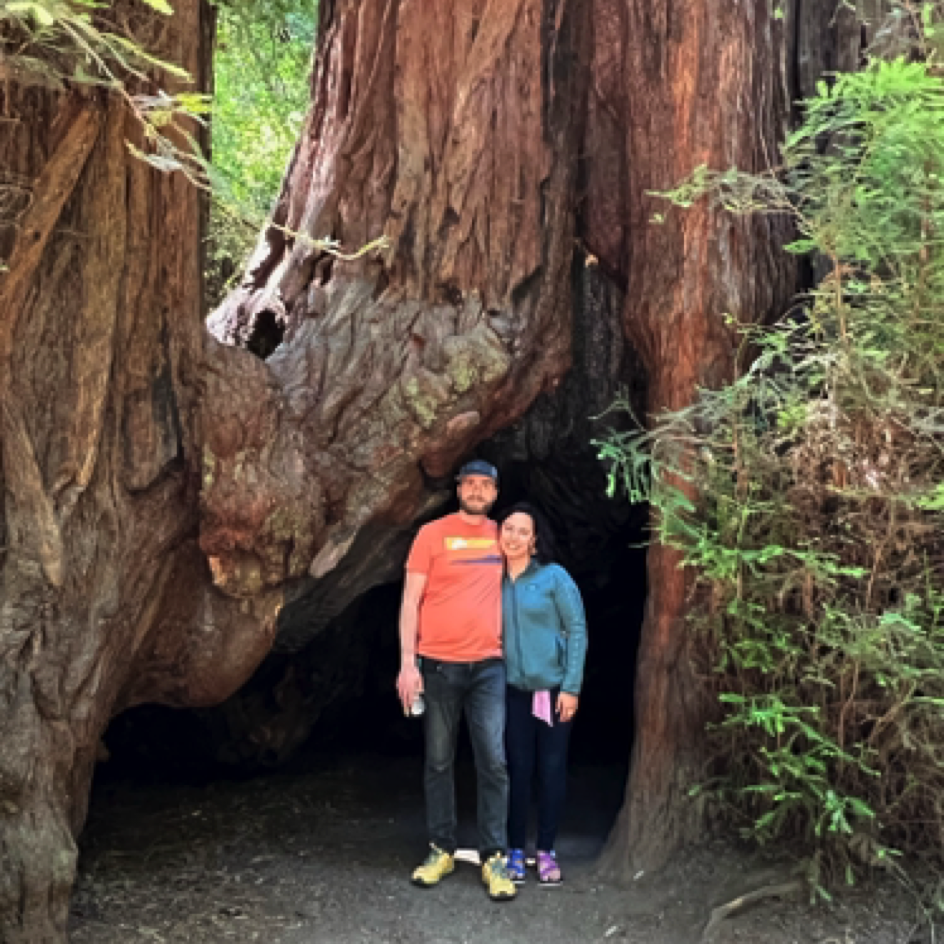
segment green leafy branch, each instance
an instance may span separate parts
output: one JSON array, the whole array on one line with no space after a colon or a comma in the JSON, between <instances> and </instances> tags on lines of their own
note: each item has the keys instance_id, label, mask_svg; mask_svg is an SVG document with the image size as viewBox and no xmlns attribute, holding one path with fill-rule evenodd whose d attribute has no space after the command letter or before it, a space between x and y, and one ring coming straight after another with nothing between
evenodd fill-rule
<instances>
[{"instance_id":1,"label":"green leafy branch","mask_svg":"<svg viewBox=\"0 0 944 944\"><path fill-rule=\"evenodd\" d=\"M756 842L800 842L809 853L810 881L824 897L830 884L884 867L931 900L944 876L944 519L944 85L940 63L941 4L899 4L885 30L903 38L891 60L876 55L862 72L831 76L803 106L803 122L785 143L781 166L761 175L700 168L663 198L682 209L705 198L723 213L788 213L799 236L787 250L810 257L822 277L784 318L772 325L729 325L741 333L740 374L720 390L700 390L694 403L596 443L609 472L609 492L652 505L654 538L677 549L693 575L691 654L697 675L714 696L718 714L708 733L713 758L706 782L692 789L712 798ZM908 878L907 856L922 856L922 869ZM875 49L891 48L881 29Z\"/></svg>"}]
</instances>

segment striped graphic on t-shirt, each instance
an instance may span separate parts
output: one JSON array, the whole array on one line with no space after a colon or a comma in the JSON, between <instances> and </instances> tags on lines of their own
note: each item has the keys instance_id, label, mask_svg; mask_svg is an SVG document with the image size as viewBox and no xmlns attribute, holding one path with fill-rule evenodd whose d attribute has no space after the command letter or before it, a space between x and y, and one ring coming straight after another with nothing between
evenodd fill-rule
<instances>
[{"instance_id":1,"label":"striped graphic on t-shirt","mask_svg":"<svg viewBox=\"0 0 944 944\"><path fill-rule=\"evenodd\" d=\"M445 537L444 543L447 550L478 549L484 549L494 547L496 542L494 538L476 538L454 537Z\"/></svg>"},{"instance_id":2,"label":"striped graphic on t-shirt","mask_svg":"<svg viewBox=\"0 0 944 944\"><path fill-rule=\"evenodd\" d=\"M494 538L481 538L447 537L443 539L446 551L486 550L494 548L497 542ZM487 564L492 565L502 563L501 555L493 554L477 557L450 557L449 563L455 565L476 565Z\"/></svg>"}]
</instances>

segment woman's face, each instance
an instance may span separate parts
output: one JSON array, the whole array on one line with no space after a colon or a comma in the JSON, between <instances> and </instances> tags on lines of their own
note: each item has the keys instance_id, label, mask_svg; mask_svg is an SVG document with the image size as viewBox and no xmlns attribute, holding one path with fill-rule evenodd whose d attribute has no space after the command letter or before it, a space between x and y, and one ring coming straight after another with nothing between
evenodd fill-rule
<instances>
[{"instance_id":1,"label":"woman's face","mask_svg":"<svg viewBox=\"0 0 944 944\"><path fill-rule=\"evenodd\" d=\"M500 535L501 549L507 560L514 561L529 558L534 553L535 545L535 532L533 518L524 512L516 512L507 518L502 525Z\"/></svg>"}]
</instances>

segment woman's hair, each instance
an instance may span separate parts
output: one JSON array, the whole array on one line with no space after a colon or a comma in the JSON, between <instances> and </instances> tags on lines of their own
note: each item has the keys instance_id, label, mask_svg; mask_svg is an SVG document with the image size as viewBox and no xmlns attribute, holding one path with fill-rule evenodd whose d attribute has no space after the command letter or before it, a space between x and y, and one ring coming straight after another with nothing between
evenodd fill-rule
<instances>
[{"instance_id":1,"label":"woman's hair","mask_svg":"<svg viewBox=\"0 0 944 944\"><path fill-rule=\"evenodd\" d=\"M547 519L536 507L527 502L518 502L501 513L499 517L499 525L503 524L509 517L517 513L527 514L533 522L535 534L535 550L533 556L539 563L545 564L557 562L558 552L556 542Z\"/></svg>"}]
</instances>

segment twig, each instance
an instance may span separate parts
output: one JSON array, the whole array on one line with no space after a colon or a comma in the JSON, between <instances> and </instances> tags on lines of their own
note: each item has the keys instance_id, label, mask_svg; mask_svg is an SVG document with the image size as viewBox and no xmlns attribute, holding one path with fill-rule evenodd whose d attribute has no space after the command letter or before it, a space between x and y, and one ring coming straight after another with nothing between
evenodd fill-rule
<instances>
[{"instance_id":1,"label":"twig","mask_svg":"<svg viewBox=\"0 0 944 944\"><path fill-rule=\"evenodd\" d=\"M701 944L709 944L719 924L729 916L756 902L769 898L777 897L781 898L802 892L803 886L801 880L795 879L788 882L764 886L754 891L738 897L727 903L713 909L709 920L702 934Z\"/></svg>"}]
</instances>

